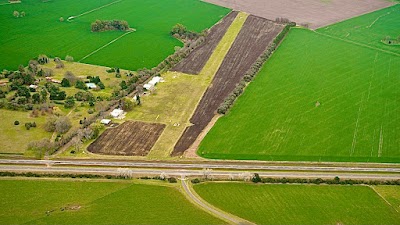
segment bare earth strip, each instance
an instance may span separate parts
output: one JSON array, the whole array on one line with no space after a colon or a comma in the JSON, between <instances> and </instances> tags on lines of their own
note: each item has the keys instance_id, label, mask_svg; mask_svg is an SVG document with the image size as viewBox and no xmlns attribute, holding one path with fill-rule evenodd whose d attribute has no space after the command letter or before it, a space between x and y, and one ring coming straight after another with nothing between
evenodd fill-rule
<instances>
[{"instance_id":1,"label":"bare earth strip","mask_svg":"<svg viewBox=\"0 0 400 225\"><path fill-rule=\"evenodd\" d=\"M180 155L192 145L200 134L213 118L218 107L233 90L242 78L245 73L263 52L271 41L282 31L283 27L263 18L253 16L249 16L244 25L217 72L212 83L204 95L190 121L194 125L187 128L175 146L172 156Z\"/></svg>"},{"instance_id":2,"label":"bare earth strip","mask_svg":"<svg viewBox=\"0 0 400 225\"><path fill-rule=\"evenodd\" d=\"M348 19L360 15L393 5L395 3L384 0L331 0L205 0L206 1L218 5L242 11L269 19L274 20L279 17L287 18L300 24L309 24L310 28L314 29Z\"/></svg>"},{"instance_id":3,"label":"bare earth strip","mask_svg":"<svg viewBox=\"0 0 400 225\"><path fill-rule=\"evenodd\" d=\"M173 68L172 71L182 72L188 74L199 74L203 68L220 41L233 21L236 17L238 13L237 11L232 11L217 24L212 27L209 34L207 35L205 43L199 47L186 58Z\"/></svg>"},{"instance_id":4,"label":"bare earth strip","mask_svg":"<svg viewBox=\"0 0 400 225\"><path fill-rule=\"evenodd\" d=\"M149 123L140 122L134 121L128 121L115 128L111 128L106 130L99 138L88 147L88 151L95 153L101 154L112 155L129 155L142 156L147 155L161 134L165 127L165 124Z\"/></svg>"}]
</instances>

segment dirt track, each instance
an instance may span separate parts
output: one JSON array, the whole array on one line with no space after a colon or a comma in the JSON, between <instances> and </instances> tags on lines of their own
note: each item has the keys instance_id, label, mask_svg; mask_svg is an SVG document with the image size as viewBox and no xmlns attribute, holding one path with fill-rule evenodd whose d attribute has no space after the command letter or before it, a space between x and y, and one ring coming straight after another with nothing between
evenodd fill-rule
<instances>
[{"instance_id":1,"label":"dirt track","mask_svg":"<svg viewBox=\"0 0 400 225\"><path fill-rule=\"evenodd\" d=\"M199 74L202 69L210 57L216 47L239 12L235 11L232 11L217 24L212 27L209 34L207 35L205 43L199 47L194 50L188 57L183 60L171 70L188 74Z\"/></svg>"},{"instance_id":2,"label":"dirt track","mask_svg":"<svg viewBox=\"0 0 400 225\"><path fill-rule=\"evenodd\" d=\"M278 25L268 20L254 16L249 16L243 26L240 32L217 72L212 83L205 93L190 120L194 125L186 128L183 134L176 145L172 154L173 156L180 155L191 146L202 131L213 118L218 107L241 80L245 73L262 53L263 53L267 46L276 36L283 29L283 25Z\"/></svg>"},{"instance_id":3,"label":"dirt track","mask_svg":"<svg viewBox=\"0 0 400 225\"><path fill-rule=\"evenodd\" d=\"M93 153L109 155L143 156L147 155L161 134L165 127L165 124L149 123L140 122L134 121L128 121L117 127L108 129L94 142L88 147L88 150Z\"/></svg>"},{"instance_id":4,"label":"dirt track","mask_svg":"<svg viewBox=\"0 0 400 225\"><path fill-rule=\"evenodd\" d=\"M230 8L242 11L269 19L274 20L278 17L282 17L287 18L300 24L305 23L309 23L310 28L315 29L369 12L392 5L394 3L384 0L364 0L360 1L352 0L204 0L204 1Z\"/></svg>"}]
</instances>

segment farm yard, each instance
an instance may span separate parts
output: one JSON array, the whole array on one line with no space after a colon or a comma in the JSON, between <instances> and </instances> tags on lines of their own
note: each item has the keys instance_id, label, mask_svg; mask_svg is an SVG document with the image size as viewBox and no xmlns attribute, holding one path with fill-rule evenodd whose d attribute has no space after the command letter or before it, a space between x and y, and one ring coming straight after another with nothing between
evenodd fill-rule
<instances>
[{"instance_id":1,"label":"farm yard","mask_svg":"<svg viewBox=\"0 0 400 225\"><path fill-rule=\"evenodd\" d=\"M249 16L221 64L210 86L205 93L195 111L190 121L194 125L187 128L179 140L174 149L173 155L180 155L191 146L199 135L212 119L215 115L216 110L224 100L233 90L250 67L265 50L275 37L282 31L283 27L270 21L254 16Z\"/></svg>"},{"instance_id":2,"label":"farm yard","mask_svg":"<svg viewBox=\"0 0 400 225\"><path fill-rule=\"evenodd\" d=\"M279 48L264 66L262 70L248 87L227 115L219 119L200 145L198 152L200 156L211 158L238 159L283 160L331 161L394 162L400 162L400 129L399 123L400 107L397 101L399 94L397 87L399 83L400 61L398 56L381 51L359 46L304 29L292 29Z\"/></svg>"},{"instance_id":3,"label":"farm yard","mask_svg":"<svg viewBox=\"0 0 400 225\"><path fill-rule=\"evenodd\" d=\"M0 224L220 224L224 222L212 216L193 205L181 194L176 185L158 182L124 181L59 180L29 180L1 179L0 184L0 205L2 209L0 213Z\"/></svg>"},{"instance_id":4,"label":"farm yard","mask_svg":"<svg viewBox=\"0 0 400 225\"><path fill-rule=\"evenodd\" d=\"M346 1L348 0L304 0L300 1L282 0L237 0L233 1L225 0L205 0L208 2L218 5L246 12L258 16L272 20L279 18L286 18L299 24L307 25L312 29L318 28L341 21L363 14L387 7L394 4L393 2L382 0Z\"/></svg>"},{"instance_id":5,"label":"farm yard","mask_svg":"<svg viewBox=\"0 0 400 225\"><path fill-rule=\"evenodd\" d=\"M259 185L229 182L231 183L206 183L194 185L195 191L205 200L211 204L223 210L248 220L257 224L400 224L400 214L394 207L398 208L396 204L389 205L384 201L390 201L393 203L399 203L400 197L394 192L400 189L395 186L333 186L327 185L323 186L309 185ZM383 200L377 193L382 194Z\"/></svg>"},{"instance_id":6,"label":"farm yard","mask_svg":"<svg viewBox=\"0 0 400 225\"><path fill-rule=\"evenodd\" d=\"M210 29L210 33L207 36L206 40L204 44L200 46L186 58L182 60L179 64L175 66L172 70L175 71L188 74L199 74L207 62L214 50L217 46L223 37L229 27L233 21L236 17L238 13L237 11L233 11L227 15L224 19L215 25Z\"/></svg>"},{"instance_id":7,"label":"farm yard","mask_svg":"<svg viewBox=\"0 0 400 225\"><path fill-rule=\"evenodd\" d=\"M345 40L351 41L356 44L364 45L388 51L400 56L400 45L388 45L383 43L382 40L389 37L396 39L400 36L399 31L400 11L400 4L399 4L364 15L348 20L321 28L317 30L318 32Z\"/></svg>"},{"instance_id":8,"label":"farm yard","mask_svg":"<svg viewBox=\"0 0 400 225\"><path fill-rule=\"evenodd\" d=\"M43 1L25 0L20 4L1 5L0 17L1 22L0 29L8 31L0 33L0 48L1 56L0 69L17 69L18 65L25 64L31 59L41 54L45 54L51 57L57 56L63 58L67 55L73 56L76 61L98 65L123 68L133 70L146 67L150 69L174 52L174 46L182 46L181 42L171 36L169 32L174 25L178 23L184 24L189 29L199 32L210 27L227 14L231 10L195 0L173 0L163 1L151 0L147 1L131 0L91 0L80 2L76 0L54 1ZM105 20L120 19L126 20L136 31L128 33L124 31L90 32L90 25L97 19ZM16 18L13 15L13 11L24 12L25 16ZM75 17L67 21L70 16Z\"/></svg>"},{"instance_id":9,"label":"farm yard","mask_svg":"<svg viewBox=\"0 0 400 225\"><path fill-rule=\"evenodd\" d=\"M88 150L89 151L94 153L112 155L144 156L147 155L165 128L165 124L148 123L133 121L128 121L115 128L109 128L97 139L93 143L89 145Z\"/></svg>"}]
</instances>

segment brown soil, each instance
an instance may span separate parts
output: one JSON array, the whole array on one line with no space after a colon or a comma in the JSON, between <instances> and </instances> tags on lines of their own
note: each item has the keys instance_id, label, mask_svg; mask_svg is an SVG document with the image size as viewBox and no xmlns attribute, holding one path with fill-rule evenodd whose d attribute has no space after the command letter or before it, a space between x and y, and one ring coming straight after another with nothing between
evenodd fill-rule
<instances>
[{"instance_id":1,"label":"brown soil","mask_svg":"<svg viewBox=\"0 0 400 225\"><path fill-rule=\"evenodd\" d=\"M95 153L109 155L143 156L147 155L158 139L165 127L165 124L149 123L140 122L136 121L128 121L119 126L115 128L110 128L105 131L99 138L88 147L88 151Z\"/></svg>"},{"instance_id":2,"label":"brown soil","mask_svg":"<svg viewBox=\"0 0 400 225\"><path fill-rule=\"evenodd\" d=\"M218 107L233 90L247 71L256 60L265 50L268 45L282 30L283 26L262 18L254 16L249 16L245 22L242 28L216 74L212 83L203 96L190 121L194 125L186 128L183 134L175 146L172 155L175 156L180 155L190 147L195 141L199 135L213 118Z\"/></svg>"},{"instance_id":3,"label":"brown soil","mask_svg":"<svg viewBox=\"0 0 400 225\"><path fill-rule=\"evenodd\" d=\"M363 0L361 1L349 0L272 0L206 0L205 1L218 5L242 11L269 19L274 20L279 17L287 18L299 24L303 24L308 23L310 28L314 29L351 18L363 14L392 5L395 3L385 0Z\"/></svg>"},{"instance_id":4,"label":"brown soil","mask_svg":"<svg viewBox=\"0 0 400 225\"><path fill-rule=\"evenodd\" d=\"M188 74L199 74L210 57L216 47L239 12L235 11L232 11L218 23L211 28L209 33L206 38L206 41L202 45L197 48L187 57L175 66L175 67L171 70Z\"/></svg>"}]
</instances>

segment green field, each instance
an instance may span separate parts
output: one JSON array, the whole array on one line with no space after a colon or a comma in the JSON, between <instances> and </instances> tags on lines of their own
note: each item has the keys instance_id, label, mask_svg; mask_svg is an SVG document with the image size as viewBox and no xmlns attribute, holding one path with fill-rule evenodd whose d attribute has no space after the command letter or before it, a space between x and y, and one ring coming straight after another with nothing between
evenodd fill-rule
<instances>
[{"instance_id":1,"label":"green field","mask_svg":"<svg viewBox=\"0 0 400 225\"><path fill-rule=\"evenodd\" d=\"M176 188L178 186L161 186L141 184L135 184L128 182L61 181L41 180L2 180L0 182L0 204L1 208L0 217L0 224L220 224L224 223L192 205ZM50 210L49 216L45 213Z\"/></svg>"},{"instance_id":2,"label":"green field","mask_svg":"<svg viewBox=\"0 0 400 225\"><path fill-rule=\"evenodd\" d=\"M206 183L194 186L195 191L206 201L223 210L258 224L400 224L400 214L369 187L363 186L293 185L263 185L232 183Z\"/></svg>"},{"instance_id":3,"label":"green field","mask_svg":"<svg viewBox=\"0 0 400 225\"><path fill-rule=\"evenodd\" d=\"M392 52L400 55L400 45L387 45L382 43L381 40L388 36L395 39L400 36L400 27L399 23L400 19L400 3L391 7L380 10L332 25L319 29L316 31L360 44L362 44Z\"/></svg>"},{"instance_id":4,"label":"green field","mask_svg":"<svg viewBox=\"0 0 400 225\"><path fill-rule=\"evenodd\" d=\"M111 41L124 34L124 32L116 31L94 33L90 32L90 24L97 19L107 20L118 19L127 21L136 31L125 36L82 61L86 63L107 66L114 66L133 70L145 67L150 68L155 66L170 54L174 53L174 46L182 46L181 42L171 37L169 33L173 25L180 22L192 30L199 31L210 27L228 13L229 9L223 8L196 0L148 0L144 1L136 0L88 0L84 1L72 0L56 0L43 2L34 0L24 0L21 4L1 5L0 16L0 29L7 32L0 32L0 51L1 56L0 69L16 69L19 64L26 64L28 60L41 54L46 54L51 57L57 56L64 58L67 54L72 56L78 61ZM66 21L68 17L78 15L106 5L110 5L76 18L70 22ZM13 17L13 10L26 13L26 17L18 18ZM64 22L59 21L60 16L64 18Z\"/></svg>"},{"instance_id":5,"label":"green field","mask_svg":"<svg viewBox=\"0 0 400 225\"><path fill-rule=\"evenodd\" d=\"M227 115L219 119L200 145L198 154L209 158L279 160L347 161L400 162L400 105L398 100L400 96L400 75L400 57L382 51L359 46L303 29L292 29L282 44L270 59Z\"/></svg>"}]
</instances>

